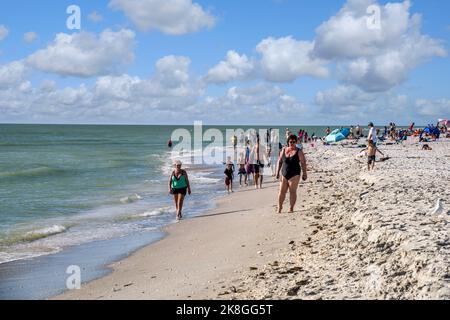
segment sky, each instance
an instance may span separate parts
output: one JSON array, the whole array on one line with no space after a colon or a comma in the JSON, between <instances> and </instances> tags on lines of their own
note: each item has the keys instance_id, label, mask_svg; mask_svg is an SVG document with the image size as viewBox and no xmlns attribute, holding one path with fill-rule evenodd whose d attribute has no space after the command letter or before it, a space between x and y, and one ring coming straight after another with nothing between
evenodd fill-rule
<instances>
[{"instance_id":1,"label":"sky","mask_svg":"<svg viewBox=\"0 0 450 320\"><path fill-rule=\"evenodd\" d=\"M450 1L443 0L387 1L365 0L239 0L70 0L16 0L0 2L0 123L121 124L191 124L197 119L205 124L278 125L340 125L365 124L370 121L383 125L393 121L399 125L436 123L439 118L450 118L450 70L449 51L450 29Z\"/></svg>"}]
</instances>

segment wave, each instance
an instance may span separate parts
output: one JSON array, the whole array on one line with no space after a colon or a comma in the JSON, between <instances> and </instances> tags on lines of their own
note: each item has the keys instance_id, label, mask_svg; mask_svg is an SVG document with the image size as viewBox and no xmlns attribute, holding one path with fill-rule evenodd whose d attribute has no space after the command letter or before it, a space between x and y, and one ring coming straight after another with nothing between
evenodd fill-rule
<instances>
[{"instance_id":1,"label":"wave","mask_svg":"<svg viewBox=\"0 0 450 320\"><path fill-rule=\"evenodd\" d=\"M122 204L126 204L135 202L141 200L142 198L141 196L137 194L134 194L127 197L121 198L120 201Z\"/></svg>"},{"instance_id":2,"label":"wave","mask_svg":"<svg viewBox=\"0 0 450 320\"><path fill-rule=\"evenodd\" d=\"M148 218L160 216L167 214L175 214L175 210L173 207L168 206L164 207L163 207L143 212L144 213L139 213L131 215L122 216L114 220L116 222L123 222L135 220L139 220L144 218Z\"/></svg>"},{"instance_id":3,"label":"wave","mask_svg":"<svg viewBox=\"0 0 450 320\"><path fill-rule=\"evenodd\" d=\"M215 184L219 183L222 179L217 178L199 177L192 177L189 179L193 182L208 184Z\"/></svg>"},{"instance_id":4,"label":"wave","mask_svg":"<svg viewBox=\"0 0 450 320\"><path fill-rule=\"evenodd\" d=\"M23 234L18 234L0 241L0 244L9 246L17 243L26 242L31 242L45 238L55 235L63 233L67 231L69 227L67 227L60 225L55 225L48 227L34 230L27 232Z\"/></svg>"},{"instance_id":5,"label":"wave","mask_svg":"<svg viewBox=\"0 0 450 320\"><path fill-rule=\"evenodd\" d=\"M141 214L136 215L136 217L148 217L157 216L168 213L172 213L172 211L174 211L172 207L165 207L157 209L151 211L147 211Z\"/></svg>"},{"instance_id":6,"label":"wave","mask_svg":"<svg viewBox=\"0 0 450 320\"><path fill-rule=\"evenodd\" d=\"M23 177L27 178L28 177L38 177L42 176L59 175L65 173L65 170L44 166L43 166L35 168L9 172L0 172L0 178L6 178Z\"/></svg>"},{"instance_id":7,"label":"wave","mask_svg":"<svg viewBox=\"0 0 450 320\"><path fill-rule=\"evenodd\" d=\"M4 142L0 142L0 146L5 147L43 147L66 146L77 146L98 145L104 146L113 145L124 145L128 146L132 145L141 146L139 145L145 146L146 144L141 142L121 141L98 140L86 139L81 140L75 140L53 141L43 141L31 143L26 142L20 143Z\"/></svg>"}]
</instances>

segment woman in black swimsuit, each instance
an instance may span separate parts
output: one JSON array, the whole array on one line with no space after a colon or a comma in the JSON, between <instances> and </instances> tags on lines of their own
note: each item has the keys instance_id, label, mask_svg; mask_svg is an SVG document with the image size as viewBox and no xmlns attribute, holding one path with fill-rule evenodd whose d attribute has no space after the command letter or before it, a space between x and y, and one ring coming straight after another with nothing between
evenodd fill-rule
<instances>
[{"instance_id":1,"label":"woman in black swimsuit","mask_svg":"<svg viewBox=\"0 0 450 320\"><path fill-rule=\"evenodd\" d=\"M306 160L303 151L296 146L298 139L295 135L290 135L288 141L288 146L281 151L278 161L277 174L277 179L280 179L280 171L282 171L282 175L280 185L280 189L278 203L278 213L281 213L286 196L288 189L290 193L290 209L289 213L293 213L295 204L297 199L297 191L300 180L301 172L303 168L303 173L302 177L303 181L307 180Z\"/></svg>"}]
</instances>

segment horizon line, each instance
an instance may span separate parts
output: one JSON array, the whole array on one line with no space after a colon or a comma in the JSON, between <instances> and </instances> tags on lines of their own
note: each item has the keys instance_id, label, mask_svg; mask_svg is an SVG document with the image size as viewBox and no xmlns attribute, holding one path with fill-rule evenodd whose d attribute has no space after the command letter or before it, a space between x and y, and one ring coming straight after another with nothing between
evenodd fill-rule
<instances>
[{"instance_id":1,"label":"horizon line","mask_svg":"<svg viewBox=\"0 0 450 320\"><path fill-rule=\"evenodd\" d=\"M1 123L0 121L0 125L50 125L55 126L57 125L62 126L66 125L67 126L193 126L194 122L190 124L131 124L103 123L13 123L15 122L7 123ZM335 126L344 127L355 127L358 125L363 127L367 127L369 125L362 125L358 124L356 125L340 124L270 124L272 125L264 124L207 124L203 123L202 125L207 126L218 126L222 127L227 126L231 126L235 127L237 126L250 127L254 126L255 127L262 126L270 128L277 127L299 127L303 126L322 127L331 127ZM411 124L405 125L399 124L399 125L396 124L397 127L409 127ZM429 126L424 124L415 124L415 127ZM388 125L383 125L375 124L375 127L383 127Z\"/></svg>"}]
</instances>

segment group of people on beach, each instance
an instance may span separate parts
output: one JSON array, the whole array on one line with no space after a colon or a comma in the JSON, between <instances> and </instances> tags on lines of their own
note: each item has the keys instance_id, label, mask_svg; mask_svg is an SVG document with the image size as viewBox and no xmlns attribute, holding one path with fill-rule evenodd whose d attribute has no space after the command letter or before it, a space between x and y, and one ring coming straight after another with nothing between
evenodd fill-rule
<instances>
[{"instance_id":1,"label":"group of people on beach","mask_svg":"<svg viewBox=\"0 0 450 320\"><path fill-rule=\"evenodd\" d=\"M301 179L307 181L307 165L302 145L303 141L311 141L311 139L305 131L300 131L302 134L301 138L293 134L287 129L287 143L283 146L274 130L269 129L265 136L266 144L261 144L260 136L255 132L248 135L239 137L233 136L231 140L234 147L235 142L245 145L244 151L239 153L238 166L239 183L241 187L253 184L256 189L263 187L263 170L267 166L271 169L273 177L280 181L280 187L278 197L278 207L277 212L281 214L287 192L290 191L290 204L289 213L294 212L294 208L297 200L297 191ZM171 174L168 183L169 193L173 195L176 209L177 221L183 218L182 212L184 199L187 194L191 195L191 190L188 175L186 171L182 169L182 163L178 160L175 164L175 168ZM225 164L224 179L227 192L232 194L235 172L235 167L229 156Z\"/></svg>"},{"instance_id":2,"label":"group of people on beach","mask_svg":"<svg viewBox=\"0 0 450 320\"><path fill-rule=\"evenodd\" d=\"M242 131L239 136L233 135L231 141L233 148L239 156L237 162L240 187L252 185L257 189L263 187L264 168L269 168L273 177L280 182L277 213L282 212L288 190L290 194L290 202L289 212L293 213L297 198L297 190L301 180L306 181L308 177L307 172L307 162L303 150L303 143L313 143L320 139L325 143L325 138L318 138L314 132L311 136L304 130L299 130L297 135L293 134L290 128L285 128L286 144L282 144L277 134L278 130L268 129L264 136L266 144L261 144L261 136L255 131L249 131L246 136ZM367 166L369 171L374 170L377 153L386 156L378 147L379 141L385 141L389 139L398 143L404 141L410 136L419 136L420 141L429 141L424 137L440 138L436 134L437 130L448 135L448 128L429 125L428 129L414 129L416 124L412 123L407 129L398 129L394 122L384 127L384 132L376 128L371 121L368 125L367 145L363 151L367 154ZM181 162L177 161L169 179L169 193L173 195L176 208L177 219L181 219L184 199L187 194L191 195L191 189L187 172L181 168ZM233 193L233 183L235 179L235 165L229 156L225 163L224 178L227 193ZM359 125L351 127L348 139L355 140L365 137L363 129ZM331 128L327 127L325 131L326 136L331 133ZM432 150L429 146L425 145L424 150ZM172 146L172 140L167 144Z\"/></svg>"},{"instance_id":3,"label":"group of people on beach","mask_svg":"<svg viewBox=\"0 0 450 320\"><path fill-rule=\"evenodd\" d=\"M251 129L246 136L242 131L239 137L234 136L231 138L234 149L239 156L237 161L238 169L239 183L240 187L247 186L253 184L256 189L262 189L263 183L264 170L266 166L271 167L271 152L272 154L271 141L273 140L272 129L268 129L265 135L266 144L262 145L260 135ZM225 183L228 193L233 192L233 186L235 167L229 156L226 163L226 168L224 172L225 178Z\"/></svg>"}]
</instances>

